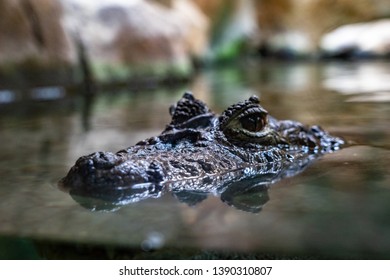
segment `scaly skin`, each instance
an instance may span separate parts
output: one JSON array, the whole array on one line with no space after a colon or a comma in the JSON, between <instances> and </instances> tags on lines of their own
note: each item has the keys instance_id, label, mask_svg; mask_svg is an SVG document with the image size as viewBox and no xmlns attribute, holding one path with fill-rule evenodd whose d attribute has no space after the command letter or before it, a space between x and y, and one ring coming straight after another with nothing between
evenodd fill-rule
<instances>
[{"instance_id":1,"label":"scaly skin","mask_svg":"<svg viewBox=\"0 0 390 280\"><path fill-rule=\"evenodd\" d=\"M234 181L234 177L246 170L259 174L277 174L281 177L296 173L312 159L322 154L339 149L345 143L342 139L332 136L317 126L308 127L294 121L279 121L269 116L266 110L260 106L258 98L254 96L247 100L230 106L219 116L215 115L204 103L196 99L189 93L185 93L175 106L171 107L172 121L159 136L146 139L133 146L115 153L107 152L98 152L79 158L67 175L60 183L65 188L82 192L129 189L145 185L167 185L177 190L189 188L195 190L212 189L216 184L219 189L226 184L226 178Z\"/></svg>"}]
</instances>

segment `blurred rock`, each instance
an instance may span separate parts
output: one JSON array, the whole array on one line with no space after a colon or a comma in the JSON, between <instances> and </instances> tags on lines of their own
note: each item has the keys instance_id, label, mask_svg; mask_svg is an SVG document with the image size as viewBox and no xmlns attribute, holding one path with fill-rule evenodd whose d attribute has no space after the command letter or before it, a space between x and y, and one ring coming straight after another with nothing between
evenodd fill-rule
<instances>
[{"instance_id":1,"label":"blurred rock","mask_svg":"<svg viewBox=\"0 0 390 280\"><path fill-rule=\"evenodd\" d=\"M324 36L321 41L321 48L326 56L335 57L371 57L386 56L390 55L390 19L381 20L365 23L361 23L346 25L335 29Z\"/></svg>"},{"instance_id":2,"label":"blurred rock","mask_svg":"<svg viewBox=\"0 0 390 280\"><path fill-rule=\"evenodd\" d=\"M155 75L159 76L174 75L185 76L190 74L193 69L193 60L200 59L205 52L207 46L208 22L206 18L192 2L187 0L157 1L124 1L116 0L95 2L91 5L90 1L62 0L66 13L64 22L67 29L76 36L80 36L86 47L95 76L99 80L120 80L140 75Z\"/></svg>"},{"instance_id":3,"label":"blurred rock","mask_svg":"<svg viewBox=\"0 0 390 280\"><path fill-rule=\"evenodd\" d=\"M260 0L256 2L257 20L260 30L260 50L266 55L275 55L285 57L298 57L302 56L309 57L317 56L320 52L320 42L323 35L333 29L346 24L369 21L390 15L390 6L388 0Z\"/></svg>"},{"instance_id":4,"label":"blurred rock","mask_svg":"<svg viewBox=\"0 0 390 280\"><path fill-rule=\"evenodd\" d=\"M59 78L64 74L74 82L80 81L82 73L73 70L79 65L81 48L85 50L85 60L91 67L94 78L98 81L116 81L144 75L168 76L187 76L193 71L193 61L203 59L208 43L208 20L200 10L189 0L106 0L102 1L72 0L4 0L0 2L0 73L13 81L8 87L29 79L39 84L56 83L63 81Z\"/></svg>"},{"instance_id":5,"label":"blurred rock","mask_svg":"<svg viewBox=\"0 0 390 280\"><path fill-rule=\"evenodd\" d=\"M75 60L75 52L61 24L62 7L57 1L47 0L4 0L0 2L0 71L3 76L8 76L7 82L2 81L3 87L9 80L15 79L19 86L33 77L51 80L56 72L60 77L67 66L74 64ZM37 70L42 71L43 75L39 75Z\"/></svg>"},{"instance_id":6,"label":"blurred rock","mask_svg":"<svg viewBox=\"0 0 390 280\"><path fill-rule=\"evenodd\" d=\"M142 76L171 77L188 77L194 69L194 61L233 59L247 50L260 49L261 54L279 56L284 58L307 57L318 57L323 49L330 56L354 55L358 57L389 55L389 19L377 20L390 16L389 0L103 0L99 1L85 0L0 0L0 83L2 88L10 88L14 85L28 85L31 79L37 84L56 84L66 81L80 81L81 75L74 69L79 66L80 55L83 45L85 50L85 60L91 67L94 78L99 82L110 81L124 81Z\"/></svg>"}]
</instances>

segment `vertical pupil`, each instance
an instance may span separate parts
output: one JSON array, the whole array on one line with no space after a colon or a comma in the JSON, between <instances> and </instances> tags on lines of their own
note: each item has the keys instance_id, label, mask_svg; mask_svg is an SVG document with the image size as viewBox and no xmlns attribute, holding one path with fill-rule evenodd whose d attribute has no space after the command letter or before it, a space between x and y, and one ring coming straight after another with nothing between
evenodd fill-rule
<instances>
[{"instance_id":1,"label":"vertical pupil","mask_svg":"<svg viewBox=\"0 0 390 280\"><path fill-rule=\"evenodd\" d=\"M254 117L250 117L252 118L249 118L249 123L250 121L251 125L253 131L257 131L257 127L258 123L257 125L258 118Z\"/></svg>"}]
</instances>

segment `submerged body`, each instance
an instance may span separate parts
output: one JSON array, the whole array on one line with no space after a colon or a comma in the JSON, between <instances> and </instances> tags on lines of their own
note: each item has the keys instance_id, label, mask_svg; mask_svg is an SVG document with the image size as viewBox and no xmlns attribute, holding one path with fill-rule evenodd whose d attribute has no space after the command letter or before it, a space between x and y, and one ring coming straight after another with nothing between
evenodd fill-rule
<instances>
[{"instance_id":1,"label":"submerged body","mask_svg":"<svg viewBox=\"0 0 390 280\"><path fill-rule=\"evenodd\" d=\"M245 101L233 105L228 108L219 116L210 111L204 103L196 99L189 93L185 93L175 106L171 108L172 121L160 135L144 140L133 146L115 153L107 152L98 152L79 158L66 177L61 180L60 184L69 189L78 190L124 189L145 184L163 184L183 188L188 187L194 190L208 188L210 182L219 178L230 177L251 170L256 173L279 174L283 169L284 177L305 165L308 161L322 154L339 149L345 143L342 139L332 136L317 126L308 127L294 121L280 121L268 116L267 112L259 103L259 99L255 96ZM188 184L179 184L184 181L193 182Z\"/></svg>"}]
</instances>

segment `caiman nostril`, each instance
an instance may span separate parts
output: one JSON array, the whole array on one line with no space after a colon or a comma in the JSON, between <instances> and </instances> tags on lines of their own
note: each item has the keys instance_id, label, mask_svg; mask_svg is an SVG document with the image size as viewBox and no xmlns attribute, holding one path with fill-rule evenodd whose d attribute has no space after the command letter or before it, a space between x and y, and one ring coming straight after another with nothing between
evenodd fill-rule
<instances>
[{"instance_id":1,"label":"caiman nostril","mask_svg":"<svg viewBox=\"0 0 390 280\"><path fill-rule=\"evenodd\" d=\"M93 164L95 168L103 169L107 169L111 168L116 165L118 160L118 156L113 153L109 152L95 152L91 157Z\"/></svg>"}]
</instances>

